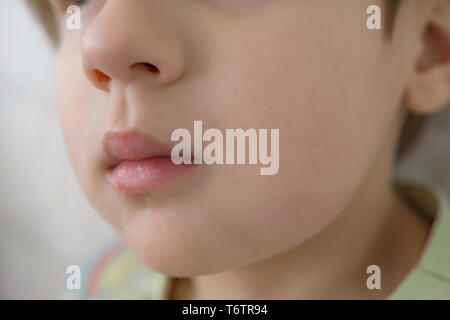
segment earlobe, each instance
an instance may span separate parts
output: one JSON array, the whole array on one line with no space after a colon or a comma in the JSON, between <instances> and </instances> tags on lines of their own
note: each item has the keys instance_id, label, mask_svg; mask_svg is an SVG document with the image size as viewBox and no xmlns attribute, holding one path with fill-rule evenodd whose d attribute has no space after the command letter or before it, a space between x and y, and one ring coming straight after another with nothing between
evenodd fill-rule
<instances>
[{"instance_id":1,"label":"earlobe","mask_svg":"<svg viewBox=\"0 0 450 320\"><path fill-rule=\"evenodd\" d=\"M412 112L416 114L429 114L437 111L445 106L450 100L450 62L447 65L429 69L413 76L409 87L407 91L405 102L407 108Z\"/></svg>"},{"instance_id":2,"label":"earlobe","mask_svg":"<svg viewBox=\"0 0 450 320\"><path fill-rule=\"evenodd\" d=\"M427 114L435 112L446 105L450 100L450 34L433 24L429 24L425 30L423 42L424 47L421 55L418 60L408 88L405 96L406 107L412 112L418 114Z\"/></svg>"}]
</instances>

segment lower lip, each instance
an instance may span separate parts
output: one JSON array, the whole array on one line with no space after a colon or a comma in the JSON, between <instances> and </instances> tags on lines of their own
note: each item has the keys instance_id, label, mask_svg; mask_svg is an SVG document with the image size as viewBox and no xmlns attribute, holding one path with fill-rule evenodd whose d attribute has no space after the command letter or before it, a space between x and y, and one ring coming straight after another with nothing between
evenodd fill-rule
<instances>
[{"instance_id":1,"label":"lower lip","mask_svg":"<svg viewBox=\"0 0 450 320\"><path fill-rule=\"evenodd\" d=\"M148 191L162 185L181 178L183 175L198 165L188 164L175 165L169 157L156 157L154 158L139 160L125 160L109 170L107 175L114 188L123 193L136 193Z\"/></svg>"}]
</instances>

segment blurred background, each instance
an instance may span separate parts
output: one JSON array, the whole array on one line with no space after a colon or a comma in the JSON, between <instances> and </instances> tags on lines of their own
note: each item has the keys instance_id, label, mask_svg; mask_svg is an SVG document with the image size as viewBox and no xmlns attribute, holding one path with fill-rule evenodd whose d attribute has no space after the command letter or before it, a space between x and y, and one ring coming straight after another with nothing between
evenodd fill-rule
<instances>
[{"instance_id":1,"label":"blurred background","mask_svg":"<svg viewBox=\"0 0 450 320\"><path fill-rule=\"evenodd\" d=\"M0 198L0 299L40 299L57 298L66 293L66 267L73 264L84 266L90 256L115 239L115 232L98 216L85 199L77 183L64 148L63 139L58 122L54 98L55 76L55 54L50 43L22 0L1 0L0 5Z\"/></svg>"},{"instance_id":2,"label":"blurred background","mask_svg":"<svg viewBox=\"0 0 450 320\"><path fill-rule=\"evenodd\" d=\"M0 299L42 299L59 298L65 291L66 269L69 264L84 266L90 256L117 238L116 234L98 215L85 199L76 181L67 157L58 121L54 97L55 77L55 53L41 28L34 20L22 0L2 0L0 4L0 200ZM450 107L428 121L426 128L406 159L398 167L398 176L402 178L436 185L450 193Z\"/></svg>"}]
</instances>

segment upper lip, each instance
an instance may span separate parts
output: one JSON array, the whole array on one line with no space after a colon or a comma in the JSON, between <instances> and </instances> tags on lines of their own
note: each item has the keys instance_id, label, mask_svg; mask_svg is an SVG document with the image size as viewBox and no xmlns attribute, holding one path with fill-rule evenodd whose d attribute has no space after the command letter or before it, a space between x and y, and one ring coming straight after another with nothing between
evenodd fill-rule
<instances>
[{"instance_id":1,"label":"upper lip","mask_svg":"<svg viewBox=\"0 0 450 320\"><path fill-rule=\"evenodd\" d=\"M125 160L142 160L157 157L170 157L171 153L170 147L162 143L147 133L134 129L129 130L108 130L103 137L103 150L106 156L106 160L109 166L113 167Z\"/></svg>"}]
</instances>

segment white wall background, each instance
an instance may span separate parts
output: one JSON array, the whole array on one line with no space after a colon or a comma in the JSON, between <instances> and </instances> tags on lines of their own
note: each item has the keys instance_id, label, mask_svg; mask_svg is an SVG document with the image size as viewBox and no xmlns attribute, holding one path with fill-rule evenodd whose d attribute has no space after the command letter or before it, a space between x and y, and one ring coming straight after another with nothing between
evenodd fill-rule
<instances>
[{"instance_id":1,"label":"white wall background","mask_svg":"<svg viewBox=\"0 0 450 320\"><path fill-rule=\"evenodd\" d=\"M58 298L65 290L65 269L70 264L83 265L90 254L113 239L116 234L94 211L85 200L78 186L67 159L56 115L54 99L54 53L40 28L34 21L21 0L1 0L0 5L0 227L0 298ZM413 150L413 156L404 163L399 171L401 176L408 176L418 180L435 183L450 192L450 112L446 111L435 116L419 143Z\"/></svg>"},{"instance_id":2,"label":"white wall background","mask_svg":"<svg viewBox=\"0 0 450 320\"><path fill-rule=\"evenodd\" d=\"M0 5L0 219L0 299L21 298L47 299L61 297L65 292L66 267L71 264L84 265L91 254L112 240L115 233L88 204L78 186L66 155L56 113L54 99L54 53L44 34L21 0L1 0Z\"/></svg>"}]
</instances>

